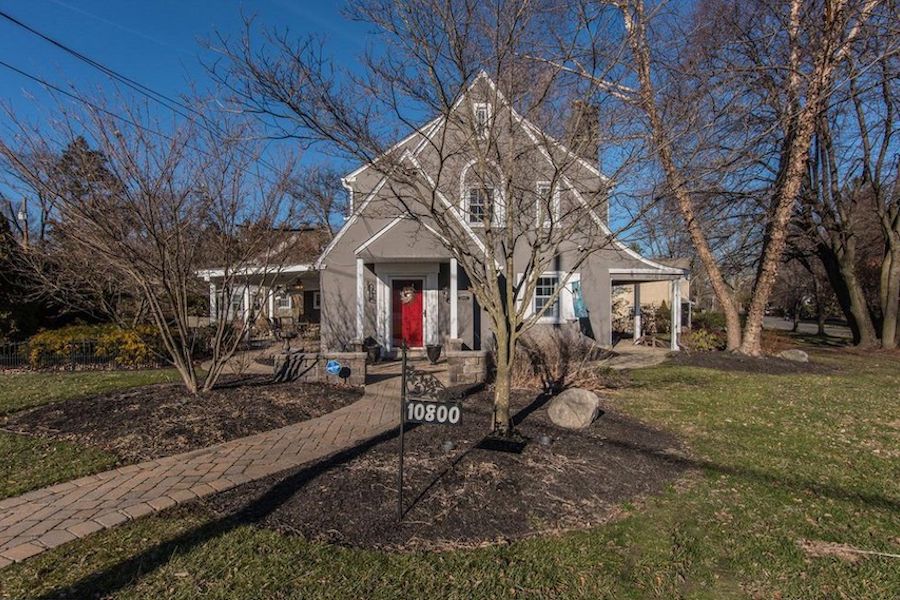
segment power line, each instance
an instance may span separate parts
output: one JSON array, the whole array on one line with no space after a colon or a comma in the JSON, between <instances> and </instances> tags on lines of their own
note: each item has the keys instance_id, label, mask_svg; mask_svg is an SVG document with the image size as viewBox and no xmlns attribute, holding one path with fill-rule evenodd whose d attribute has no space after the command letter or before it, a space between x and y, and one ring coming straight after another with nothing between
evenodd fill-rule
<instances>
[{"instance_id":1,"label":"power line","mask_svg":"<svg viewBox=\"0 0 900 600\"><path fill-rule=\"evenodd\" d=\"M119 120L141 130L158 136L169 141L176 141L174 137L159 131L144 126L127 117L121 115L79 96L45 80L40 77L27 72L0 59L0 66L47 87L59 93L84 104L94 110ZM277 185L259 173L254 173L243 168L239 168L242 172L255 177L272 185ZM210 157L216 157L213 153L198 147L185 144L186 147Z\"/></svg>"},{"instance_id":2,"label":"power line","mask_svg":"<svg viewBox=\"0 0 900 600\"><path fill-rule=\"evenodd\" d=\"M32 27L6 12L0 9L0 17L36 36L130 88L167 108L185 119L191 119L191 117L184 113L179 108L194 114L201 119L200 126L208 132L221 138L225 137L225 133L217 124L211 123L218 131L212 131L208 125L209 121L205 114L191 106L155 90L89 57L77 50ZM256 161L273 171L278 172L277 168L258 156Z\"/></svg>"}]
</instances>

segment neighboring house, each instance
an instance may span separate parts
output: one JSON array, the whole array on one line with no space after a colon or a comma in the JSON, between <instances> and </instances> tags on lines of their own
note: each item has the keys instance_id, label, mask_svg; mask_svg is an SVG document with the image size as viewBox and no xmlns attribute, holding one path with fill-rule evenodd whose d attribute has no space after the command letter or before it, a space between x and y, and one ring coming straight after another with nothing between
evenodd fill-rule
<instances>
[{"instance_id":1,"label":"neighboring house","mask_svg":"<svg viewBox=\"0 0 900 600\"><path fill-rule=\"evenodd\" d=\"M617 317L622 318L631 318L635 316L635 299L645 310L649 308L659 308L664 304L669 308L672 303L672 282L666 281L653 281L645 283L617 287L614 293L613 307ZM689 328L692 311L691 281L687 276L678 281L681 310L681 322L682 328ZM665 258L653 258L655 262L671 267L682 269L688 272L690 268L690 259L682 258L669 259ZM633 324L628 331L634 332ZM640 329L640 320L636 324ZM641 337L639 331L635 337Z\"/></svg>"},{"instance_id":2,"label":"neighboring house","mask_svg":"<svg viewBox=\"0 0 900 600\"><path fill-rule=\"evenodd\" d=\"M349 194L349 215L345 223L314 263L301 263L285 269L285 286L295 277L307 290L320 289L322 351L353 350L372 340L390 354L405 340L411 348L440 343L452 348L479 350L491 348L490 319L476 301L467 275L450 253L440 232L425 219L414 219L398 207L391 193L392 181L369 163L341 178ZM531 310L540 307L569 274L569 280L556 305L536 327L563 328L586 331L604 347L612 344L611 294L613 286L658 281L677 281L686 277L686 271L647 259L617 241L591 255L574 274L568 272L575 249L560 249L556 270L543 273L534 297L527 300ZM457 104L477 115L510 110L524 135L549 141L530 168L537 188L553 177L550 155L572 155L572 169L563 176L559 191L560 203L574 206L580 194L602 191L604 179L595 161L573 156L567 148L541 132L507 106L491 106L485 99L495 84L482 72ZM455 155L452 161L442 162L442 181L448 182L439 192L458 215L460 226L467 230L474 244L483 244L483 235L471 215L483 211L486 203L501 195L497 189L487 189L472 176L473 159ZM425 135L452 139L451 120L438 117L391 148L392 156L403 156L404 164L430 180L429 166L437 161ZM576 319L574 286L579 286L588 318ZM608 234L605 214L600 221ZM518 249L513 262L520 265L519 254ZM681 287L673 285L673 294L677 295ZM214 274L209 273L209 282L215 283Z\"/></svg>"},{"instance_id":3,"label":"neighboring house","mask_svg":"<svg viewBox=\"0 0 900 600\"><path fill-rule=\"evenodd\" d=\"M284 251L266 261L260 260L260 267L247 266L242 272L226 274L224 268L214 268L202 270L197 274L209 283L210 318L214 320L224 317L229 320L242 320L252 315L253 320L262 321L271 318L291 318L296 323L320 323L322 304L318 273L313 265L329 239L328 233L322 229L310 227L289 232L284 241L278 242ZM285 237L284 232L273 232L273 236Z\"/></svg>"}]
</instances>

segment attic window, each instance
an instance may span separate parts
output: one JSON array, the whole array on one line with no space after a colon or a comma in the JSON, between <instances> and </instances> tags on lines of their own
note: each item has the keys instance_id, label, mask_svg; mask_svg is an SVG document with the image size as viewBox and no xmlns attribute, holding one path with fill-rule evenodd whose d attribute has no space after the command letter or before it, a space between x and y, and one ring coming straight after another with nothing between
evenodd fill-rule
<instances>
[{"instance_id":1,"label":"attic window","mask_svg":"<svg viewBox=\"0 0 900 600\"><path fill-rule=\"evenodd\" d=\"M536 217L537 223L542 223L545 228L550 227L560 219L560 199L559 190L554 187L549 181L541 181L537 183L536 192L537 197L536 202Z\"/></svg>"},{"instance_id":2,"label":"attic window","mask_svg":"<svg viewBox=\"0 0 900 600\"><path fill-rule=\"evenodd\" d=\"M481 138L487 138L490 118L490 106L485 103L478 103L474 105L475 133Z\"/></svg>"}]
</instances>

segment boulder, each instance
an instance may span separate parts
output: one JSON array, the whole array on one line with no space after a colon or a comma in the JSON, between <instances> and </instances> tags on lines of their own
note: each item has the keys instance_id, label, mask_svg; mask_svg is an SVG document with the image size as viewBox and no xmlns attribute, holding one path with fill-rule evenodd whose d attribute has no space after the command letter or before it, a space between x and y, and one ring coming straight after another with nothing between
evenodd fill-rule
<instances>
[{"instance_id":1,"label":"boulder","mask_svg":"<svg viewBox=\"0 0 900 600\"><path fill-rule=\"evenodd\" d=\"M777 356L783 359L792 361L805 363L809 362L809 358L807 353L805 351L797 349L791 349L780 352Z\"/></svg>"},{"instance_id":2,"label":"boulder","mask_svg":"<svg viewBox=\"0 0 900 600\"><path fill-rule=\"evenodd\" d=\"M570 429L581 429L590 425L598 416L600 412L599 403L599 397L594 393L588 390L577 388L572 388L564 391L552 399L548 408L548 415L552 422L558 426Z\"/></svg>"}]
</instances>

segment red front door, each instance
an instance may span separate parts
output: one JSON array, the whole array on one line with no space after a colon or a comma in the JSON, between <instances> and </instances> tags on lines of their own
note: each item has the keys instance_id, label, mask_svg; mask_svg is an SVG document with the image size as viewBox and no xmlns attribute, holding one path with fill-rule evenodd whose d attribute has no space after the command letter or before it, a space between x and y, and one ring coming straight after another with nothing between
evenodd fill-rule
<instances>
[{"instance_id":1,"label":"red front door","mask_svg":"<svg viewBox=\"0 0 900 600\"><path fill-rule=\"evenodd\" d=\"M394 347L400 347L404 340L408 347L423 347L423 289L422 280L392 280L392 339Z\"/></svg>"}]
</instances>

